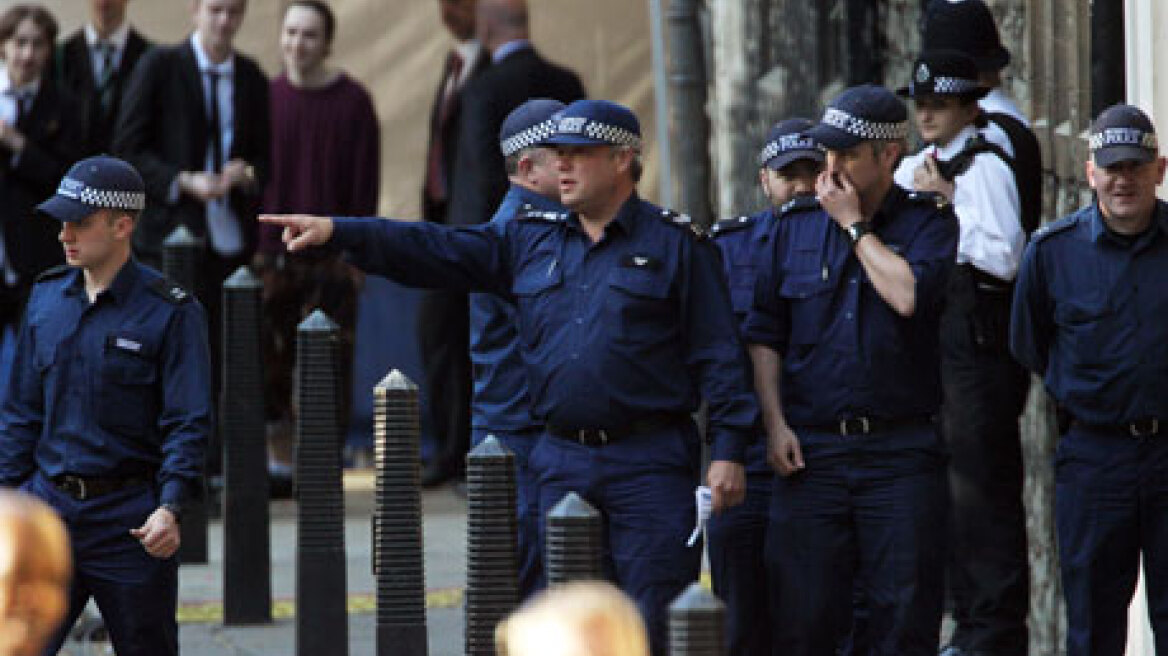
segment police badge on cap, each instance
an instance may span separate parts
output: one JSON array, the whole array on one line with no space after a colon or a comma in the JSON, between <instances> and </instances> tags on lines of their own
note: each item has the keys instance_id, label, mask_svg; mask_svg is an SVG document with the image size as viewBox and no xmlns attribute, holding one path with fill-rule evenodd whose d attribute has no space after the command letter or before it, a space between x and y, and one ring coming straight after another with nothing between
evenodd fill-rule
<instances>
[{"instance_id":1,"label":"police badge on cap","mask_svg":"<svg viewBox=\"0 0 1168 656\"><path fill-rule=\"evenodd\" d=\"M848 88L835 98L825 111L819 124L808 131L808 135L831 150L843 150L851 148L866 140L897 140L906 138L908 133L907 110L902 102L889 90L881 86L869 84Z\"/></svg>"},{"instance_id":2,"label":"police badge on cap","mask_svg":"<svg viewBox=\"0 0 1168 656\"><path fill-rule=\"evenodd\" d=\"M791 118L776 123L768 133L767 140L759 155L759 165L776 171L799 159L806 159L821 163L825 161L824 148L805 132L815 125L809 120L802 118Z\"/></svg>"},{"instance_id":3,"label":"police badge on cap","mask_svg":"<svg viewBox=\"0 0 1168 656\"><path fill-rule=\"evenodd\" d=\"M1124 104L1118 104L1105 109L1098 117L1092 125L1089 141L1089 147L1096 165L1106 167L1127 161L1143 163L1155 160L1158 154L1158 141L1153 124L1146 114L1137 107Z\"/></svg>"},{"instance_id":4,"label":"police badge on cap","mask_svg":"<svg viewBox=\"0 0 1168 656\"><path fill-rule=\"evenodd\" d=\"M959 51L938 49L922 52L914 64L913 75L908 85L897 90L897 95L916 98L931 95L978 99L984 97L990 89L981 85L978 79L979 74L976 63L971 57Z\"/></svg>"},{"instance_id":5,"label":"police badge on cap","mask_svg":"<svg viewBox=\"0 0 1168 656\"><path fill-rule=\"evenodd\" d=\"M605 145L624 146L640 150L641 146L640 129L639 122L631 110L619 104L604 100L578 100L567 106L559 116L556 133L546 142L550 144L567 145Z\"/></svg>"},{"instance_id":6,"label":"police badge on cap","mask_svg":"<svg viewBox=\"0 0 1168 656\"><path fill-rule=\"evenodd\" d=\"M37 212L64 222L77 222L102 209L111 209L138 212L144 209L146 202L145 185L139 173L125 161L105 155L85 159L75 164L62 180L55 195L38 206Z\"/></svg>"},{"instance_id":7,"label":"police badge on cap","mask_svg":"<svg viewBox=\"0 0 1168 656\"><path fill-rule=\"evenodd\" d=\"M562 102L553 99L537 98L524 102L507 116L500 129L500 147L504 156L508 157L524 149L542 145L557 132L558 115L565 106Z\"/></svg>"}]
</instances>

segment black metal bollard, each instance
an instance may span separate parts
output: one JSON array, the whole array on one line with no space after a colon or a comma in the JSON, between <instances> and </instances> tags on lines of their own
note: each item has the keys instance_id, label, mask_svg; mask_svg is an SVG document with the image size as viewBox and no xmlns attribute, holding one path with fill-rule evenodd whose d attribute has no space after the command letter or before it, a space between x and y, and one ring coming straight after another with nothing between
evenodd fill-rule
<instances>
[{"instance_id":1,"label":"black metal bollard","mask_svg":"<svg viewBox=\"0 0 1168 656\"><path fill-rule=\"evenodd\" d=\"M494 437L489 437L467 455L467 494L468 498L467 527L468 550L466 600L465 653L469 656L495 656L494 632L496 625L515 608L519 601L515 458L513 453Z\"/></svg>"},{"instance_id":2,"label":"black metal bollard","mask_svg":"<svg viewBox=\"0 0 1168 656\"><path fill-rule=\"evenodd\" d=\"M297 349L298 385L297 457L296 462L299 513L297 529L296 632L296 652L299 656L348 655L348 642L346 570L340 422L338 417L339 395L338 326L317 309L298 326Z\"/></svg>"},{"instance_id":3,"label":"black metal bollard","mask_svg":"<svg viewBox=\"0 0 1168 656\"><path fill-rule=\"evenodd\" d=\"M376 651L377 656L425 656L428 651L425 598L425 580L420 490L418 387L400 371L394 369L374 389L374 428L376 479L376 503L373 519L373 569L377 584Z\"/></svg>"},{"instance_id":4,"label":"black metal bollard","mask_svg":"<svg viewBox=\"0 0 1168 656\"><path fill-rule=\"evenodd\" d=\"M166 276L200 298L202 293L198 286L199 277L198 272L204 247L203 240L196 238L186 226L180 225L167 236L162 245L162 269ZM208 562L208 509L206 503L205 480L201 492L197 498L189 500L184 510L182 523L180 527L181 539L178 555L179 562L185 564L204 564ZM209 326L208 330L218 330L219 326Z\"/></svg>"},{"instance_id":5,"label":"black metal bollard","mask_svg":"<svg viewBox=\"0 0 1168 656\"><path fill-rule=\"evenodd\" d=\"M669 605L669 636L671 656L722 656L727 653L724 632L725 606L719 599L695 581Z\"/></svg>"},{"instance_id":6,"label":"black metal bollard","mask_svg":"<svg viewBox=\"0 0 1168 656\"><path fill-rule=\"evenodd\" d=\"M271 622L270 527L266 439L264 419L264 387L261 338L261 281L246 267L240 267L223 285L224 332L223 337L224 379L221 430L224 447L224 623L229 625Z\"/></svg>"},{"instance_id":7,"label":"black metal bollard","mask_svg":"<svg viewBox=\"0 0 1168 656\"><path fill-rule=\"evenodd\" d=\"M575 580L603 579L602 556L603 551L601 518L599 512L575 492L569 492L548 512L546 520L546 571L549 585L564 583Z\"/></svg>"}]
</instances>

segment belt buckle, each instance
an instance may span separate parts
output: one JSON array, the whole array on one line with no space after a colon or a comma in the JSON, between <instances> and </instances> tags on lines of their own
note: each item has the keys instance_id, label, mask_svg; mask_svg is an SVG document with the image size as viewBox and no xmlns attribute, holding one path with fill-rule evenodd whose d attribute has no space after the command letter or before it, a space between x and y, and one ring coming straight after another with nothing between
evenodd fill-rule
<instances>
[{"instance_id":1,"label":"belt buckle","mask_svg":"<svg viewBox=\"0 0 1168 656\"><path fill-rule=\"evenodd\" d=\"M88 491L86 487L85 479L77 476L67 475L63 479L65 489L78 501L85 501L88 497Z\"/></svg>"},{"instance_id":2,"label":"belt buckle","mask_svg":"<svg viewBox=\"0 0 1168 656\"><path fill-rule=\"evenodd\" d=\"M856 417L848 419L839 420L839 431L841 436L865 435L871 432L871 426L868 417Z\"/></svg>"},{"instance_id":3,"label":"belt buckle","mask_svg":"<svg viewBox=\"0 0 1168 656\"><path fill-rule=\"evenodd\" d=\"M1160 429L1158 418L1147 419L1130 422L1127 427L1130 436L1136 438L1153 436L1158 434Z\"/></svg>"},{"instance_id":4,"label":"belt buckle","mask_svg":"<svg viewBox=\"0 0 1168 656\"><path fill-rule=\"evenodd\" d=\"M589 446L597 444L606 445L609 443L609 436L606 429L580 429L577 433L577 441L582 445Z\"/></svg>"}]
</instances>

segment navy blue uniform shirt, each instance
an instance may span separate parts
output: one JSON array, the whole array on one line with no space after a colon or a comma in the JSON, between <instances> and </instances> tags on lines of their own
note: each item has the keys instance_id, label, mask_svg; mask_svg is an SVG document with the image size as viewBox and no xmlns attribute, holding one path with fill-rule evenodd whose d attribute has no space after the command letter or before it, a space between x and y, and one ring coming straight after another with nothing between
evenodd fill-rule
<instances>
[{"instance_id":1,"label":"navy blue uniform shirt","mask_svg":"<svg viewBox=\"0 0 1168 656\"><path fill-rule=\"evenodd\" d=\"M760 263L754 301L743 331L747 342L771 346L782 356L781 389L783 413L793 427L828 424L855 417L906 418L935 414L940 402L939 347L939 316L947 278L956 254L958 223L950 207L939 207L935 195L910 193L893 184L872 220L873 229L885 245L907 261L915 277L915 311L911 317L901 317L876 291L852 249L847 235L822 208L792 212L773 224L771 241Z\"/></svg>"},{"instance_id":2,"label":"navy blue uniform shirt","mask_svg":"<svg viewBox=\"0 0 1168 656\"><path fill-rule=\"evenodd\" d=\"M1048 391L1073 417L1089 423L1116 424L1152 418L1168 419L1168 203L1157 201L1151 227L1129 243L1108 231L1095 202L1037 232L1025 254L1016 286L1012 315L1010 343L1013 354L1025 366L1043 377Z\"/></svg>"},{"instance_id":3,"label":"navy blue uniform shirt","mask_svg":"<svg viewBox=\"0 0 1168 656\"><path fill-rule=\"evenodd\" d=\"M211 427L211 373L204 312L195 298L154 271L130 259L91 305L85 292L83 271L64 267L46 273L34 287L27 308L0 417L0 485L17 486L38 468L49 478L64 474L99 477L156 474L161 503L181 504L194 493L202 475L205 446Z\"/></svg>"},{"instance_id":4,"label":"navy blue uniform shirt","mask_svg":"<svg viewBox=\"0 0 1168 656\"><path fill-rule=\"evenodd\" d=\"M710 241L696 235L683 219L643 201L633 193L594 245L573 213L531 212L509 222L503 235L489 225L458 228L366 218L336 220L332 243L349 251L357 266L408 285L489 292L516 301L521 351L526 366L534 418L565 428L621 428L659 413L681 414L695 411L703 397L708 401L714 459L741 462L759 410L747 380L744 351L736 332L717 250Z\"/></svg>"},{"instance_id":5,"label":"navy blue uniform shirt","mask_svg":"<svg viewBox=\"0 0 1168 656\"><path fill-rule=\"evenodd\" d=\"M505 431L523 431L539 425L532 417L526 371L520 354L517 311L513 303L491 294L476 293L470 295L470 358L473 370L473 394L471 404L472 426L477 429ZM506 224L522 212L534 210L564 211L559 204L535 192L512 184L489 224L502 236L506 231Z\"/></svg>"}]
</instances>

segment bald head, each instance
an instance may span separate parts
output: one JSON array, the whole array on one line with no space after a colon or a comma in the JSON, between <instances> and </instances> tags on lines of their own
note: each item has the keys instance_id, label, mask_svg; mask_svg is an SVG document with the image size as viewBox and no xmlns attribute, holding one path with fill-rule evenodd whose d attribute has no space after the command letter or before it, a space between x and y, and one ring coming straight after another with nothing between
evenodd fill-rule
<instances>
[{"instance_id":1,"label":"bald head","mask_svg":"<svg viewBox=\"0 0 1168 656\"><path fill-rule=\"evenodd\" d=\"M477 8L477 26L479 41L491 52L510 41L529 38L528 16L526 0L479 0Z\"/></svg>"},{"instance_id":2,"label":"bald head","mask_svg":"<svg viewBox=\"0 0 1168 656\"><path fill-rule=\"evenodd\" d=\"M65 527L55 512L48 506L34 497L14 491L0 490L0 656L30 656L40 653L48 639L54 634L66 611L66 595L70 574L70 550Z\"/></svg>"}]
</instances>

